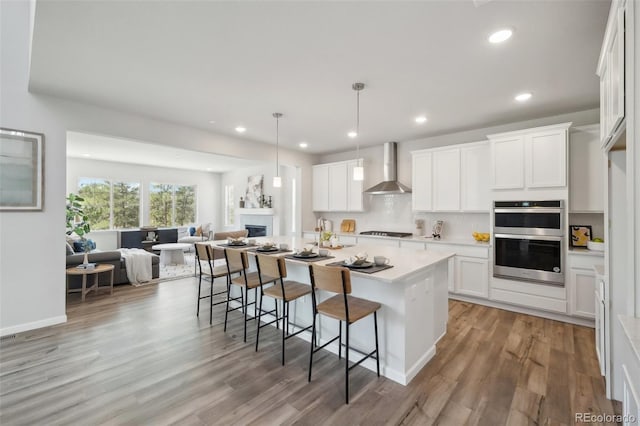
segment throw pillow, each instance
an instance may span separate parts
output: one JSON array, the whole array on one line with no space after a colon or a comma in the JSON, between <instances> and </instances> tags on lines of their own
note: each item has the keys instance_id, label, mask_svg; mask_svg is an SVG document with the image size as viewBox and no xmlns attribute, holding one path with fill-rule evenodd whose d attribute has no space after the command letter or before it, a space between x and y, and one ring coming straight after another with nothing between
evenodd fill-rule
<instances>
[{"instance_id":1,"label":"throw pillow","mask_svg":"<svg viewBox=\"0 0 640 426\"><path fill-rule=\"evenodd\" d=\"M66 255L72 255L74 254L74 250L72 246L68 243L70 242L66 242Z\"/></svg>"},{"instance_id":2,"label":"throw pillow","mask_svg":"<svg viewBox=\"0 0 640 426\"><path fill-rule=\"evenodd\" d=\"M196 231L195 235L198 236L202 236L202 228L203 227L199 226L198 227L196 230Z\"/></svg>"},{"instance_id":3,"label":"throw pillow","mask_svg":"<svg viewBox=\"0 0 640 426\"><path fill-rule=\"evenodd\" d=\"M194 227L190 227L189 230L189 236L194 236L196 232L196 228Z\"/></svg>"},{"instance_id":4,"label":"throw pillow","mask_svg":"<svg viewBox=\"0 0 640 426\"><path fill-rule=\"evenodd\" d=\"M90 251L96 249L96 244L93 240L89 239L87 239L84 244L83 246L83 242L82 240L78 241L74 241L73 246L74 251L77 253L83 253L87 247L88 251Z\"/></svg>"},{"instance_id":5,"label":"throw pillow","mask_svg":"<svg viewBox=\"0 0 640 426\"><path fill-rule=\"evenodd\" d=\"M207 237L209 237L210 230L211 224L209 223L207 223L202 225L202 236Z\"/></svg>"}]
</instances>

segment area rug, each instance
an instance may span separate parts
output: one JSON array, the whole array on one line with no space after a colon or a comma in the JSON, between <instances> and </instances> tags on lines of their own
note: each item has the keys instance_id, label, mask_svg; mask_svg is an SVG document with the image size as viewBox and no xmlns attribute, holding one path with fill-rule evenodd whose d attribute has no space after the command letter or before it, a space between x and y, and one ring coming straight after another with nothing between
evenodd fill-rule
<instances>
[{"instance_id":1,"label":"area rug","mask_svg":"<svg viewBox=\"0 0 640 426\"><path fill-rule=\"evenodd\" d=\"M143 283L131 284L137 287L159 283L161 282L175 280L187 277L191 277L195 276L195 264L196 258L195 253L184 252L185 264L179 265L159 265L159 277Z\"/></svg>"}]
</instances>

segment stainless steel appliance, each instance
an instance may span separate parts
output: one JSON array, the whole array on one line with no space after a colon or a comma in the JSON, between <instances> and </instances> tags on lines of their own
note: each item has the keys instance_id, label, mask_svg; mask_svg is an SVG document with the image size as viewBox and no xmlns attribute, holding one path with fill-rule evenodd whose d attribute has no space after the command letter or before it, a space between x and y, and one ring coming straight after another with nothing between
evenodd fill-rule
<instances>
[{"instance_id":1,"label":"stainless steel appliance","mask_svg":"<svg viewBox=\"0 0 640 426\"><path fill-rule=\"evenodd\" d=\"M564 204L562 200L551 201L494 201L494 276L542 283L563 286L565 281L564 268L565 257L564 252Z\"/></svg>"},{"instance_id":2,"label":"stainless steel appliance","mask_svg":"<svg viewBox=\"0 0 640 426\"><path fill-rule=\"evenodd\" d=\"M365 232L360 232L360 235L364 235L383 236L401 238L409 237L413 235L412 233L399 232L383 231L363 231Z\"/></svg>"},{"instance_id":3,"label":"stainless steel appliance","mask_svg":"<svg viewBox=\"0 0 640 426\"><path fill-rule=\"evenodd\" d=\"M397 142L387 142L384 144L383 159L383 176L384 180L376 185L364 191L366 193L377 195L396 194L411 193L411 189L397 180Z\"/></svg>"}]
</instances>

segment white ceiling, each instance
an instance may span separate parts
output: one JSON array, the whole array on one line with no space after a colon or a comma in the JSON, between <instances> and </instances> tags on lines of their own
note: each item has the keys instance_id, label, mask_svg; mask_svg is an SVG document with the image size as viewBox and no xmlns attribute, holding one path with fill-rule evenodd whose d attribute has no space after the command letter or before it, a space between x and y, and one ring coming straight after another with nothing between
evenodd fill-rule
<instances>
[{"instance_id":1,"label":"white ceiling","mask_svg":"<svg viewBox=\"0 0 640 426\"><path fill-rule=\"evenodd\" d=\"M167 1L159 2L105 1L37 1L29 89L185 124L218 133L239 136L233 129L242 124L249 130L241 137L275 144L275 123L271 113L284 112L280 127L281 143L291 148L306 140L312 153L352 150L356 143L345 135L355 124L355 94L350 85L358 80L368 85L361 95L361 145L372 145L391 140L406 140L598 107L599 86L595 71L610 1L552 1L492 1L475 8L473 1L357 1L353 2L269 1ZM507 26L516 29L512 39L501 45L488 44L487 36L494 30ZM524 105L512 100L516 93L527 90L535 95ZM424 113L430 121L420 126L412 119Z\"/></svg>"},{"instance_id":2,"label":"white ceiling","mask_svg":"<svg viewBox=\"0 0 640 426\"><path fill-rule=\"evenodd\" d=\"M67 132L67 157L118 162L189 170L193 171L214 172L221 173L235 169L255 166L264 163L214 154L198 152L160 145L156 145L130 140L89 134L77 132Z\"/></svg>"}]
</instances>

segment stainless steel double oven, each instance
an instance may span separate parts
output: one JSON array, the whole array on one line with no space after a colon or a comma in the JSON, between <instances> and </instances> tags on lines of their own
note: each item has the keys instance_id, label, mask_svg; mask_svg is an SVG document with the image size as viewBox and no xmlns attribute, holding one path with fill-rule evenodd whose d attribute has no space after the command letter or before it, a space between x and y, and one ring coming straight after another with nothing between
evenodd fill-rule
<instances>
[{"instance_id":1,"label":"stainless steel double oven","mask_svg":"<svg viewBox=\"0 0 640 426\"><path fill-rule=\"evenodd\" d=\"M498 277L523 280L551 285L564 286L565 279L564 232L564 202L560 200L548 201L495 201L493 210L494 220L494 261L493 276Z\"/></svg>"}]
</instances>

